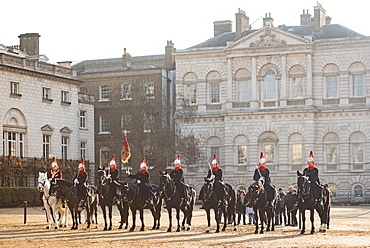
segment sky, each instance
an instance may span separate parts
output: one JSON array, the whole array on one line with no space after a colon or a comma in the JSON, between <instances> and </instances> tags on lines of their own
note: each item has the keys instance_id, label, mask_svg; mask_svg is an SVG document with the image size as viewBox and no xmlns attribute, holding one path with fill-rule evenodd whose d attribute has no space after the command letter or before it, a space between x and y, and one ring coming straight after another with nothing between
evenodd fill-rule
<instances>
[{"instance_id":1,"label":"sky","mask_svg":"<svg viewBox=\"0 0 370 248\"><path fill-rule=\"evenodd\" d=\"M17 0L3 5L0 14L0 44L8 45L19 45L19 35L25 33L40 33L40 54L44 54L49 58L49 62L66 61L78 62L84 60L122 57L124 48L133 56L163 54L167 40L172 40L177 49L184 49L202 42L213 37L213 22L217 20L233 20L233 31L235 31L235 14L239 8L245 11L252 25L252 29L262 28L262 17L269 12L274 19L274 27L282 24L289 25L300 25L300 16L305 8L313 15L313 8L317 1L307 0L262 0L258 1L244 0L186 0L182 1L174 0L143 0L139 1L117 0L67 0L61 1L39 0ZM319 0L328 16L332 17L332 23L340 24L364 35L370 35L370 28L367 20L370 3L363 0Z\"/></svg>"}]
</instances>

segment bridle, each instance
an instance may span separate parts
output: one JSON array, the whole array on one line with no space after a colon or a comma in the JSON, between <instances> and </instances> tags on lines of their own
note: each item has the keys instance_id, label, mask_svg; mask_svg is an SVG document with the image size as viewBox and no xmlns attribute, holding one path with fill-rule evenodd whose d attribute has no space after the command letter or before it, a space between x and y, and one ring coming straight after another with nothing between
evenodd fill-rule
<instances>
[{"instance_id":1,"label":"bridle","mask_svg":"<svg viewBox=\"0 0 370 248\"><path fill-rule=\"evenodd\" d=\"M204 194L204 199L206 202L211 200L211 196L213 195L214 183L214 182L207 180L206 182L205 180L204 187L205 185Z\"/></svg>"},{"instance_id":2,"label":"bridle","mask_svg":"<svg viewBox=\"0 0 370 248\"><path fill-rule=\"evenodd\" d=\"M171 201L174 196L175 196L176 192L176 185L171 178L167 175L163 175L164 178L165 176L165 182L160 182L160 185L164 195L167 201ZM172 194L170 197L167 195L167 191L170 191L168 190L172 190L173 193ZM167 187L168 185L169 187L169 188Z\"/></svg>"},{"instance_id":3,"label":"bridle","mask_svg":"<svg viewBox=\"0 0 370 248\"><path fill-rule=\"evenodd\" d=\"M299 198L303 199L301 200L307 199L310 195L310 186L308 182L308 178L307 177L302 175L303 176L299 176L298 179ZM302 181L303 179L303 183Z\"/></svg>"},{"instance_id":4,"label":"bridle","mask_svg":"<svg viewBox=\"0 0 370 248\"><path fill-rule=\"evenodd\" d=\"M106 191L105 193L101 192L102 193L101 198L104 198L109 192L110 186L108 182L107 184L107 180L105 171L101 170L99 170L98 173L99 175L99 172L103 172L103 175L99 176L98 177L99 183L98 187L99 187L103 190L104 187L102 186L106 186Z\"/></svg>"},{"instance_id":5,"label":"bridle","mask_svg":"<svg viewBox=\"0 0 370 248\"><path fill-rule=\"evenodd\" d=\"M248 190L251 194L252 191L251 198L252 205L254 205L260 200L261 196L265 193L264 188L262 182L258 182L256 181L255 183L249 186ZM253 199L252 195L256 197Z\"/></svg>"}]
</instances>

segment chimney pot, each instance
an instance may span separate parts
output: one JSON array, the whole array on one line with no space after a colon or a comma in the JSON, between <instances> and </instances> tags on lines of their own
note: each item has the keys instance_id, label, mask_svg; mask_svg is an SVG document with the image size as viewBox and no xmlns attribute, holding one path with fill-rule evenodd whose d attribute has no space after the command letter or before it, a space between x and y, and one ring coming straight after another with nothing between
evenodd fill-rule
<instances>
[{"instance_id":1,"label":"chimney pot","mask_svg":"<svg viewBox=\"0 0 370 248\"><path fill-rule=\"evenodd\" d=\"M240 7L238 13L234 14L236 15L236 38L238 39L242 37L242 33L246 30L250 28L249 21L249 17L246 16L246 12L242 10L241 11Z\"/></svg>"}]
</instances>

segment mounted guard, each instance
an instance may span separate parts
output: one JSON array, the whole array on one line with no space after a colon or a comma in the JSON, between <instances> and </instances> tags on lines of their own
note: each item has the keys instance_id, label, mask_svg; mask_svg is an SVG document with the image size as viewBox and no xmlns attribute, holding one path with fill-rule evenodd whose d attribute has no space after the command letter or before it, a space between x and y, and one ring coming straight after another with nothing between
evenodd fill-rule
<instances>
[{"instance_id":1,"label":"mounted guard","mask_svg":"<svg viewBox=\"0 0 370 248\"><path fill-rule=\"evenodd\" d=\"M83 202L88 194L88 190L87 186L88 176L86 172L85 163L85 162L84 158L82 158L78 167L78 171L73 181L74 185L77 189L77 194L80 200L80 204L81 206Z\"/></svg>"},{"instance_id":2,"label":"mounted guard","mask_svg":"<svg viewBox=\"0 0 370 248\"><path fill-rule=\"evenodd\" d=\"M119 189L119 184L120 186L119 179L119 171L117 168L116 163L115 159L116 160L114 153L109 164L109 169L107 173L107 178L109 181L111 189L112 187L113 192L117 193L117 192ZM114 203L115 204L119 204L119 202L117 198L115 198Z\"/></svg>"},{"instance_id":3,"label":"mounted guard","mask_svg":"<svg viewBox=\"0 0 370 248\"><path fill-rule=\"evenodd\" d=\"M174 168L171 170L170 175L176 186L176 187L179 191L181 199L181 201L180 205L181 205L185 202L186 205L189 205L190 203L189 189L187 185L185 184L184 179L184 175L183 171L181 167L181 160L180 155L177 155L177 159L174 162Z\"/></svg>"},{"instance_id":4,"label":"mounted guard","mask_svg":"<svg viewBox=\"0 0 370 248\"><path fill-rule=\"evenodd\" d=\"M318 170L315 166L314 156L313 151L310 151L310 154L309 154L307 167L303 170L303 175L307 177L308 177L309 181L307 182L310 184L311 192L313 193L316 203L320 204L321 207L323 207L323 189L320 183L320 182L318 174Z\"/></svg>"},{"instance_id":5,"label":"mounted guard","mask_svg":"<svg viewBox=\"0 0 370 248\"><path fill-rule=\"evenodd\" d=\"M275 202L274 201L276 197L276 189L271 185L270 172L266 165L266 161L263 152L260 153L260 158L258 166L258 168L256 168L254 173L253 180L258 181L258 180L262 181L267 193L268 206L270 207L274 207Z\"/></svg>"}]
</instances>

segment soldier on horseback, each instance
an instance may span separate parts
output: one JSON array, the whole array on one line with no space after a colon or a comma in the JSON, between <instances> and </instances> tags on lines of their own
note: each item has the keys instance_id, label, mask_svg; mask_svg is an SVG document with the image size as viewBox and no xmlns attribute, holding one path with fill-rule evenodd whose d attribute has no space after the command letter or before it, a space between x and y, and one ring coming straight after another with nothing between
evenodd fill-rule
<instances>
[{"instance_id":1,"label":"soldier on horseback","mask_svg":"<svg viewBox=\"0 0 370 248\"><path fill-rule=\"evenodd\" d=\"M181 206L184 201L188 206L190 204L189 199L190 198L189 195L188 191L187 186L184 182L184 178L183 171L181 167L181 164L180 155L178 155L176 160L174 162L174 167L170 173L170 176L173 180L176 186L176 187L179 191L180 196L181 198L181 202L180 204Z\"/></svg>"},{"instance_id":2,"label":"soldier on horseback","mask_svg":"<svg viewBox=\"0 0 370 248\"><path fill-rule=\"evenodd\" d=\"M217 156L215 153L212 161L210 170L208 171L207 178L212 179L214 179L214 191L216 194L219 201L224 203L225 206L228 205L228 198L229 200L228 194L226 190L226 187L223 181L223 172L221 168L219 166ZM204 191L202 186L199 197L200 200L203 200L204 196ZM203 204L200 208L202 209L204 208Z\"/></svg>"},{"instance_id":3,"label":"soldier on horseback","mask_svg":"<svg viewBox=\"0 0 370 248\"><path fill-rule=\"evenodd\" d=\"M135 178L138 186L139 192L147 199L147 203L152 204L153 204L153 200L152 199L154 195L152 186L149 183L150 174L147 170L146 158L144 157L143 156L139 171L135 174L133 174L128 171L126 171L127 174L129 178Z\"/></svg>"},{"instance_id":4,"label":"soldier on horseback","mask_svg":"<svg viewBox=\"0 0 370 248\"><path fill-rule=\"evenodd\" d=\"M86 172L85 163L84 158L82 158L78 167L78 171L73 181L74 185L77 189L77 194L80 199L81 203L80 205L82 204L85 199L88 192L87 184L88 176Z\"/></svg>"},{"instance_id":5,"label":"soldier on horseback","mask_svg":"<svg viewBox=\"0 0 370 248\"><path fill-rule=\"evenodd\" d=\"M315 166L314 156L313 151L310 151L310 154L309 154L307 167L303 170L303 175L304 175L309 178L309 182L311 190L317 203L319 203L323 208L323 200L322 202L323 194L323 189L320 183L319 177L318 174L318 170Z\"/></svg>"},{"instance_id":6,"label":"soldier on horseback","mask_svg":"<svg viewBox=\"0 0 370 248\"><path fill-rule=\"evenodd\" d=\"M55 178L58 179L62 179L62 171L60 170L55 157L53 157L52 162L50 166L50 170L47 173L47 179L51 181L51 180ZM42 198L44 194L41 190L40 195L40 199L42 202ZM65 204L63 199L63 205Z\"/></svg>"},{"instance_id":7,"label":"soldier on horseback","mask_svg":"<svg viewBox=\"0 0 370 248\"><path fill-rule=\"evenodd\" d=\"M256 168L254 173L253 180L258 181L256 180L261 180L264 185L265 188L267 193L268 206L273 207L274 205L274 200L276 196L276 190L271 184L271 180L269 174L270 174L269 170L266 165L265 157L263 152L261 152L259 161L258 168Z\"/></svg>"}]
</instances>

